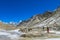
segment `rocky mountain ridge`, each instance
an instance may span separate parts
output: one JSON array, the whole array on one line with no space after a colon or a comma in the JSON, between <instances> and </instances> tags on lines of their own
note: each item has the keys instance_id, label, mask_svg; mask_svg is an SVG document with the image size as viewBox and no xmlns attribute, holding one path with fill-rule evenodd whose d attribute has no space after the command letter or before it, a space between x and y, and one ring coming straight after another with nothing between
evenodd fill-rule
<instances>
[{"instance_id":1,"label":"rocky mountain ridge","mask_svg":"<svg viewBox=\"0 0 60 40\"><path fill-rule=\"evenodd\" d=\"M43 14L39 14L35 15L29 19L25 21L22 21L18 26L17 24L18 28L21 27L46 27L44 26L50 27L51 25L52 28L55 27L60 26L60 20L59 22L60 18L60 7L57 8L57 9L52 12L48 11L47 11ZM60 28L60 27L59 27L57 28L58 31L58 28Z\"/></svg>"}]
</instances>

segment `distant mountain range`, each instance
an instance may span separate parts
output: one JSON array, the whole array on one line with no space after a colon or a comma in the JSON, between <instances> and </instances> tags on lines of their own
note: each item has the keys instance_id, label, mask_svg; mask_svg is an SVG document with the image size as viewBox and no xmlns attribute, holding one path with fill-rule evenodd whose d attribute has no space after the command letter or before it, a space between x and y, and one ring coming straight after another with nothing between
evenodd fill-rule
<instances>
[{"instance_id":1,"label":"distant mountain range","mask_svg":"<svg viewBox=\"0 0 60 40\"><path fill-rule=\"evenodd\" d=\"M52 11L47 11L42 14L38 14L33 16L30 18L19 23L16 23L19 25L14 25L15 23L10 22L10 24L5 24L1 22L0 23L0 28L10 29L14 29L22 27L50 27L54 29L55 26L55 28L58 27L57 30L60 30L60 7L58 7L58 8L51 12Z\"/></svg>"}]
</instances>

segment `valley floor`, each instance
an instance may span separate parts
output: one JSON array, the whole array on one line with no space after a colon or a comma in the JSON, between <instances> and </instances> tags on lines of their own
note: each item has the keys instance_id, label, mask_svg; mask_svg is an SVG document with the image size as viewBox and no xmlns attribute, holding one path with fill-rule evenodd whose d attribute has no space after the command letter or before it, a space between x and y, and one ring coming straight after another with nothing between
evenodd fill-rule
<instances>
[{"instance_id":1,"label":"valley floor","mask_svg":"<svg viewBox=\"0 0 60 40\"><path fill-rule=\"evenodd\" d=\"M18 29L16 30L7 31L5 30L0 30L0 40L60 40L60 31L50 31L50 33L46 33L46 31L42 32L44 33L44 36L40 37L19 37L23 34L25 33L23 33L18 31Z\"/></svg>"}]
</instances>

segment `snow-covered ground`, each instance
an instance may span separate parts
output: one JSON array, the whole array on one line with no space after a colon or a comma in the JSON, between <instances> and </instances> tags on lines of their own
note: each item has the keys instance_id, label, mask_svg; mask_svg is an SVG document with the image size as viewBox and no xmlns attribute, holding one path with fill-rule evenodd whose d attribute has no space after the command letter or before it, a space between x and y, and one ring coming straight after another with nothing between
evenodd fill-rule
<instances>
[{"instance_id":1,"label":"snow-covered ground","mask_svg":"<svg viewBox=\"0 0 60 40\"><path fill-rule=\"evenodd\" d=\"M12 30L8 31L4 30L0 30L0 40L18 40L18 39L22 34L26 34L20 31L18 30L20 29L15 29L17 30ZM60 38L49 38L47 39L34 39L37 40L60 40ZM54 33L56 33L54 34L60 35L60 31L53 31L53 30L49 32ZM46 34L46 31L45 32Z\"/></svg>"},{"instance_id":2,"label":"snow-covered ground","mask_svg":"<svg viewBox=\"0 0 60 40\"><path fill-rule=\"evenodd\" d=\"M34 39L37 40L60 40L60 38L49 38L47 39Z\"/></svg>"},{"instance_id":3,"label":"snow-covered ground","mask_svg":"<svg viewBox=\"0 0 60 40\"><path fill-rule=\"evenodd\" d=\"M60 31L56 31L53 30L49 31L51 33L60 34ZM44 31L44 33L47 33L47 31Z\"/></svg>"},{"instance_id":4,"label":"snow-covered ground","mask_svg":"<svg viewBox=\"0 0 60 40\"><path fill-rule=\"evenodd\" d=\"M23 34L25 34L17 29L15 30L8 31L4 30L0 30L0 39L3 38L5 38L6 36L6 40L7 40L7 38L14 39L12 40L16 39L16 40ZM2 38L2 36L3 36L3 37Z\"/></svg>"},{"instance_id":5,"label":"snow-covered ground","mask_svg":"<svg viewBox=\"0 0 60 40\"><path fill-rule=\"evenodd\" d=\"M60 40L60 38L51 38L49 39L45 39L48 40Z\"/></svg>"}]
</instances>

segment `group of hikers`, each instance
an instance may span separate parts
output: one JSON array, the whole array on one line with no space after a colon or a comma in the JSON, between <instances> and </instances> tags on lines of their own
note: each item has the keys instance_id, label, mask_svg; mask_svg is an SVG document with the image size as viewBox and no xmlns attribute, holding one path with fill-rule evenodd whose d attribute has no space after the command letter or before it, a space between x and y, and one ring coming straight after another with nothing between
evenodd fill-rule
<instances>
[{"instance_id":1,"label":"group of hikers","mask_svg":"<svg viewBox=\"0 0 60 40\"><path fill-rule=\"evenodd\" d=\"M50 29L49 31L49 27L46 27L47 34L48 32L49 34ZM25 32L26 31L26 27L25 29L21 29L22 32ZM33 28L28 28L28 31L31 31L32 29ZM44 32L45 28L45 27L42 28Z\"/></svg>"},{"instance_id":2,"label":"group of hikers","mask_svg":"<svg viewBox=\"0 0 60 40\"><path fill-rule=\"evenodd\" d=\"M47 33L49 33L49 27L45 28L47 29ZM44 32L44 28L43 26L43 30Z\"/></svg>"}]
</instances>

